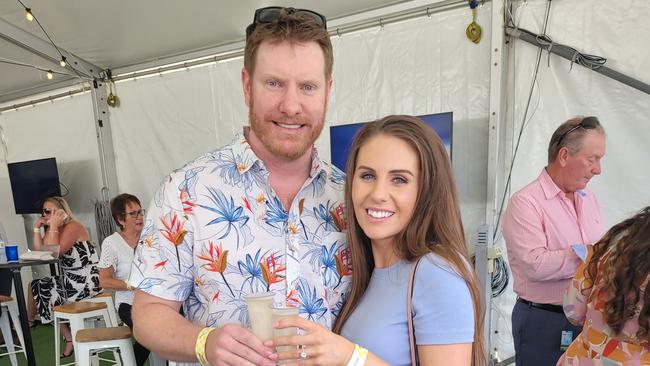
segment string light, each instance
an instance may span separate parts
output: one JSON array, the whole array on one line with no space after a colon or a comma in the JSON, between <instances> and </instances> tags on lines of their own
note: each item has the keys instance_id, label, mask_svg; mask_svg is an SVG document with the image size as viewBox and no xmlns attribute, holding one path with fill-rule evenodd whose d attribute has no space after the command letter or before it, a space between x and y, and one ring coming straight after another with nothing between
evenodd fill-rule
<instances>
[{"instance_id":1,"label":"string light","mask_svg":"<svg viewBox=\"0 0 650 366\"><path fill-rule=\"evenodd\" d=\"M74 68L72 64L68 65L67 60L59 48L54 42L50 36L44 28L37 17L32 13L32 9L26 5L22 0L16 0L25 10L27 20L31 21L35 21L43 32L49 41L56 50L60 57L59 61L59 65L63 68L67 67L71 69L79 78L83 78L75 68ZM52 69L47 72L48 79L53 79L53 74Z\"/></svg>"},{"instance_id":2,"label":"string light","mask_svg":"<svg viewBox=\"0 0 650 366\"><path fill-rule=\"evenodd\" d=\"M52 75L47 77L49 79L53 78L54 74L65 75L69 76L73 76L75 75L65 72L53 71L52 69L48 69L37 66L16 61L14 61L0 57L0 64L7 64L24 67L32 68L44 73Z\"/></svg>"}]
</instances>

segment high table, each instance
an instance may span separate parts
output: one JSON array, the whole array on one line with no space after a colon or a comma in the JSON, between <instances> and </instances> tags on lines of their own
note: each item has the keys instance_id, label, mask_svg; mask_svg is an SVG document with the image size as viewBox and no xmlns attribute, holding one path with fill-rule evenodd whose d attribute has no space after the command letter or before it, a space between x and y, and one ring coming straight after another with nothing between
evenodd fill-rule
<instances>
[{"instance_id":1,"label":"high table","mask_svg":"<svg viewBox=\"0 0 650 366\"><path fill-rule=\"evenodd\" d=\"M0 268L6 268L10 269L13 275L13 279L18 306L21 326L24 338L24 345L27 357L27 362L29 366L36 366L36 364L31 335L31 331L28 323L27 312L24 293L22 285L21 270L24 267L29 267L37 265L42 265L49 264L52 275L56 277L55 265L60 261L57 259L52 259L50 260L21 260L17 262L1 263Z\"/></svg>"}]
</instances>

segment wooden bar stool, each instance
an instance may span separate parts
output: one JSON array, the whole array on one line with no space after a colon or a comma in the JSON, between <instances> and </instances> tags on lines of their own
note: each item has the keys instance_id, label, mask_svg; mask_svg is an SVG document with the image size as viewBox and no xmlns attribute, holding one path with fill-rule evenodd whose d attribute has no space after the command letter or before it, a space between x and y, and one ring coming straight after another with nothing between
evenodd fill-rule
<instances>
[{"instance_id":1,"label":"wooden bar stool","mask_svg":"<svg viewBox=\"0 0 650 366\"><path fill-rule=\"evenodd\" d=\"M0 295L0 329L5 342L4 346L6 347L7 352L0 354L0 356L9 355L12 366L17 366L18 364L16 356L17 353L22 353L26 357L24 346L24 340L22 330L18 318L18 310L16 302L11 296ZM13 336L11 330L10 319L13 324L20 341L20 350L15 350L15 346L13 340Z\"/></svg>"},{"instance_id":2,"label":"wooden bar stool","mask_svg":"<svg viewBox=\"0 0 650 366\"><path fill-rule=\"evenodd\" d=\"M60 366L60 331L59 326L61 322L68 321L70 326L74 348L77 349L77 343L75 337L78 331L87 328L86 323L91 323L96 317L102 317L106 324L110 324L110 319L106 303L84 302L81 301L53 307L54 313L55 359L56 366ZM77 352L75 352L75 360L77 360Z\"/></svg>"},{"instance_id":3,"label":"wooden bar stool","mask_svg":"<svg viewBox=\"0 0 650 366\"><path fill-rule=\"evenodd\" d=\"M116 364L135 365L135 358L131 336L131 330L126 326L118 327L83 329L78 331L75 338L76 356L77 364L81 366L90 365L91 356L91 352L112 349L118 349L119 356L116 356ZM121 364L117 359L121 357Z\"/></svg>"},{"instance_id":4,"label":"wooden bar stool","mask_svg":"<svg viewBox=\"0 0 650 366\"><path fill-rule=\"evenodd\" d=\"M80 301L87 302L93 302L102 303L100 302L106 303L109 316L110 320L111 320L110 324L106 323L106 327L115 327L119 325L119 321L118 319L112 294L109 292L103 292L91 298L87 298Z\"/></svg>"}]
</instances>

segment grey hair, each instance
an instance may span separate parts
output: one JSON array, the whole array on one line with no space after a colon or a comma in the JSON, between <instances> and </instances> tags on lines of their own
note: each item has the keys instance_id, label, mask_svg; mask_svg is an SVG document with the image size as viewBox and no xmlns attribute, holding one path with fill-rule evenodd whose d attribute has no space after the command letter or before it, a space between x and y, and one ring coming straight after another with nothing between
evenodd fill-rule
<instances>
[{"instance_id":1,"label":"grey hair","mask_svg":"<svg viewBox=\"0 0 650 366\"><path fill-rule=\"evenodd\" d=\"M596 117L587 117L581 116L569 119L560 125L554 132L549 142L548 151L548 165L555 161L561 148L566 147L568 150L570 155L575 155L582 147L584 138L591 129L605 136L605 131L604 129ZM590 129L580 128L574 129L578 124L582 123L586 119L594 119L596 124L595 127Z\"/></svg>"}]
</instances>

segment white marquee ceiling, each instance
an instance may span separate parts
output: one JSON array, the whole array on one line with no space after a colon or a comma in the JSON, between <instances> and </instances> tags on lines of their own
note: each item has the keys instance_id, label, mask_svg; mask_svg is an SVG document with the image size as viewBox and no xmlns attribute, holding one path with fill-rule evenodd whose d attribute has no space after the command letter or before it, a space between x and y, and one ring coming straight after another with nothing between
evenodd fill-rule
<instances>
[{"instance_id":1,"label":"white marquee ceiling","mask_svg":"<svg viewBox=\"0 0 650 366\"><path fill-rule=\"evenodd\" d=\"M308 8L324 14L330 20L390 5L410 2L402 0L303 0L297 1L281 0L274 2L259 0L201 0L183 1L169 0L107 1L87 0L22 0L29 7L58 46L99 67L112 69L144 62L167 56L176 55L238 41L243 39L245 26L250 23L256 8L271 5L290 6L298 8ZM53 80L46 80L45 73L34 69L0 63L0 101L4 101L15 92L62 81L70 77L56 74ZM17 27L41 39L47 39L36 22L26 21L24 7L16 0L2 0L0 4L0 25ZM5 40L0 38L0 60L10 60L56 71L66 71L51 62L33 54Z\"/></svg>"}]
</instances>

